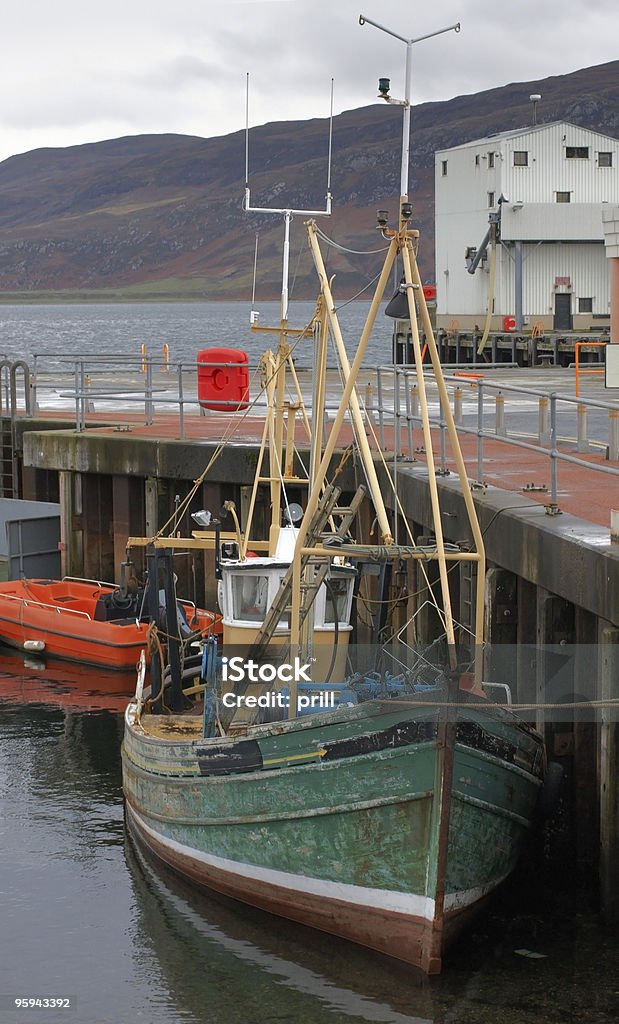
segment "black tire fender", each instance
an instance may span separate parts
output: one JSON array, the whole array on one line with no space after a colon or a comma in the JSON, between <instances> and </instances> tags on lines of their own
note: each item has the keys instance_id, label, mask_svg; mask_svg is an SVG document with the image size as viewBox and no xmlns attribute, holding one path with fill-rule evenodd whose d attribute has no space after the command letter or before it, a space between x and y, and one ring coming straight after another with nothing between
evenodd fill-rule
<instances>
[{"instance_id":1,"label":"black tire fender","mask_svg":"<svg viewBox=\"0 0 619 1024\"><path fill-rule=\"evenodd\" d=\"M563 782L564 770L562 765L554 760L548 763L543 783L538 796L537 811L537 816L544 820L550 817L555 809L557 804L561 788Z\"/></svg>"}]
</instances>

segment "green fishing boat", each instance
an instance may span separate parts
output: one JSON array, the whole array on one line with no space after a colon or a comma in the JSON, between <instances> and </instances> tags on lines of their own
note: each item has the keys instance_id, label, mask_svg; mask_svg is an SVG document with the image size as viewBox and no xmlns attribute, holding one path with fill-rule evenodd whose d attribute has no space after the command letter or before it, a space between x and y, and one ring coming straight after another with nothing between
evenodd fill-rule
<instances>
[{"instance_id":1,"label":"green fishing boat","mask_svg":"<svg viewBox=\"0 0 619 1024\"><path fill-rule=\"evenodd\" d=\"M418 708L411 702L370 701L344 711L320 713L278 724L253 726L242 736L203 740L202 717L140 715L137 702L127 708L123 755L125 796L129 828L166 864L197 883L268 911L356 942L437 974L445 948L470 915L512 869L536 805L543 769L543 748L538 736L501 709L476 705L459 709L454 751L454 781L449 794L442 785L439 706L430 707L425 699ZM450 828L441 828L447 814Z\"/></svg>"},{"instance_id":2,"label":"green fishing boat","mask_svg":"<svg viewBox=\"0 0 619 1024\"><path fill-rule=\"evenodd\" d=\"M168 615L166 633L169 670L152 654L148 689L142 661L136 694L126 711L122 761L127 823L136 839L187 879L250 905L355 942L434 973L440 972L446 947L475 910L512 871L534 818L545 771L543 738L508 709L490 701L483 671L484 547L437 352L416 259L418 232L411 228L406 143L397 229L378 218L387 253L352 364L348 361L314 220L321 211L282 210L286 230L279 349L265 356L262 366L267 415L245 522L227 502L235 527L223 540L219 530L130 540L150 546L153 620L159 610L162 581ZM416 543L384 461L379 472L366 435L371 427L355 385L383 294L398 256L403 264L403 294L409 311L434 528L433 538ZM427 681L428 660L413 649L414 618L392 634L401 648L394 663L405 667L397 687L373 669L372 652L356 653L363 668L350 678L352 615L363 565L416 561L421 573L435 564L438 578L427 589L435 602L445 660ZM206 643L197 667L179 665L171 553L181 546L215 548L223 631L223 660L214 638ZM292 357L287 302L287 257L291 216L306 214L308 238L321 288L316 317L299 335L316 340L311 417L305 412ZM420 337L423 330L471 531L465 548L444 542ZM345 501L329 478L345 423L350 428L366 484ZM472 622L465 628L453 619L449 572L460 561L468 562L474 582ZM339 405L327 437L323 436L327 340L337 350L342 382ZM359 511L369 500L379 537L377 543L361 543L354 530ZM294 448L297 410L308 431L307 479L303 482ZM273 513L269 529L256 536L252 516L261 492ZM392 527L394 512L407 528L406 543L395 543ZM291 486L308 488L298 510L286 497ZM299 402L285 401L290 377ZM254 211L246 188L245 208Z\"/></svg>"}]
</instances>

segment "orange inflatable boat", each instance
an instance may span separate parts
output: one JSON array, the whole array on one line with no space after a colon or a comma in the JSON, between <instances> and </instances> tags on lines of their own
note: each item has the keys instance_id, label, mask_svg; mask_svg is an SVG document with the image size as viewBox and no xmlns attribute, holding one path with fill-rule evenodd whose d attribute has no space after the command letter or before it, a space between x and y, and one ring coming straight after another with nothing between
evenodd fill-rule
<instances>
[{"instance_id":1,"label":"orange inflatable boat","mask_svg":"<svg viewBox=\"0 0 619 1024\"><path fill-rule=\"evenodd\" d=\"M0 583L0 641L12 646L102 668L123 671L134 668L147 642L148 620L141 617L138 599L125 596L113 585L65 577L63 580L25 579ZM190 601L178 600L179 622L183 635L221 633L221 615L194 607Z\"/></svg>"}]
</instances>

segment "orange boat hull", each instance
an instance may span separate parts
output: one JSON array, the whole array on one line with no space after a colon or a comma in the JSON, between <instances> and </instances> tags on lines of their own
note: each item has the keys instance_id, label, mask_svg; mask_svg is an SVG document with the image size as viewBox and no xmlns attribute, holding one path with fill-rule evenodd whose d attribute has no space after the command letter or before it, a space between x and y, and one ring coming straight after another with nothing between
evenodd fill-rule
<instances>
[{"instance_id":1,"label":"orange boat hull","mask_svg":"<svg viewBox=\"0 0 619 1024\"><path fill-rule=\"evenodd\" d=\"M46 654L74 662L125 672L134 668L138 662L141 651L146 649L148 624L132 618L101 620L95 618L97 605L101 599L113 593L115 588L82 581L18 580L0 585L0 640L8 645L22 649L30 642L41 643ZM204 632L221 632L220 616L185 604L184 609L193 627Z\"/></svg>"}]
</instances>

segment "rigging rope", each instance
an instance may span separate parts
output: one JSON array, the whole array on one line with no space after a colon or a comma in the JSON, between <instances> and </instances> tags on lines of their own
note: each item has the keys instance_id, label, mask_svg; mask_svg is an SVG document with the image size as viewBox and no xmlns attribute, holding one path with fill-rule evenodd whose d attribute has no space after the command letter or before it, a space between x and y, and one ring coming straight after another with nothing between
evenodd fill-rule
<instances>
[{"instance_id":1,"label":"rigging rope","mask_svg":"<svg viewBox=\"0 0 619 1024\"><path fill-rule=\"evenodd\" d=\"M341 245L330 238L316 225L315 230L317 235L328 245L340 251L351 254L360 255L369 255L382 253L387 251L389 247L388 246L373 250L354 250Z\"/></svg>"},{"instance_id":2,"label":"rigging rope","mask_svg":"<svg viewBox=\"0 0 619 1024\"><path fill-rule=\"evenodd\" d=\"M369 280L367 284L359 291L348 300L339 304L335 309L335 313L344 308L349 304L354 301L365 292L377 281L380 276L380 271L376 276Z\"/></svg>"}]
</instances>

